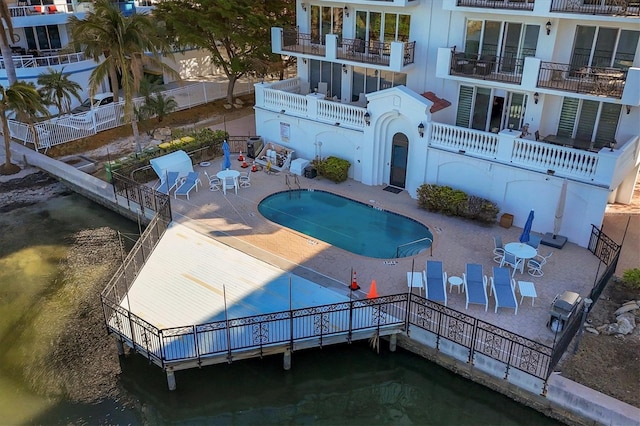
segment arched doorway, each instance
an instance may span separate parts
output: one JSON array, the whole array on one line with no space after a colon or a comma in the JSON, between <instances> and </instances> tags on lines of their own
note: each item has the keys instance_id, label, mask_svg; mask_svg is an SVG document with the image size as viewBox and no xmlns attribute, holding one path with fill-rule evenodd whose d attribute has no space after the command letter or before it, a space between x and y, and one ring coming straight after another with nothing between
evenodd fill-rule
<instances>
[{"instance_id":1,"label":"arched doorway","mask_svg":"<svg viewBox=\"0 0 640 426\"><path fill-rule=\"evenodd\" d=\"M404 189L406 180L406 172L408 152L408 139L406 135L402 133L396 133L393 137L392 141L391 162L389 184Z\"/></svg>"}]
</instances>

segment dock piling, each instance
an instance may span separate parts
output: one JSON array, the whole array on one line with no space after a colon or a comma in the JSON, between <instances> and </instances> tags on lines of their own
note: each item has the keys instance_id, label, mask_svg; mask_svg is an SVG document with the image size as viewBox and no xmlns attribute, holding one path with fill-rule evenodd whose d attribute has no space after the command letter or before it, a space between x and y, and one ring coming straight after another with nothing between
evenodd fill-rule
<instances>
[{"instance_id":1,"label":"dock piling","mask_svg":"<svg viewBox=\"0 0 640 426\"><path fill-rule=\"evenodd\" d=\"M291 369L291 351L290 349L286 349L284 353L283 362L283 369L287 371Z\"/></svg>"},{"instance_id":2,"label":"dock piling","mask_svg":"<svg viewBox=\"0 0 640 426\"><path fill-rule=\"evenodd\" d=\"M174 391L176 388L176 381L174 372L172 368L168 368L166 371L168 386L168 387L170 391Z\"/></svg>"}]
</instances>

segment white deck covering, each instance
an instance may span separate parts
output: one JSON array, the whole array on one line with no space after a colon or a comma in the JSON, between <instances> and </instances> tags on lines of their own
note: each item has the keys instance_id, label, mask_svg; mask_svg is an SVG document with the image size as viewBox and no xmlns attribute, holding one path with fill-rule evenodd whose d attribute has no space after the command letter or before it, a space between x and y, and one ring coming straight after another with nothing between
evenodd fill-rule
<instances>
[{"instance_id":1,"label":"white deck covering","mask_svg":"<svg viewBox=\"0 0 640 426\"><path fill-rule=\"evenodd\" d=\"M128 298L123 299L121 306L158 328L166 328L206 323L225 319L223 294L225 290L229 319L289 310L289 280L291 280L291 307L295 309L348 301L348 297L275 267L223 244L186 226L173 222L157 246L131 287Z\"/></svg>"}]
</instances>

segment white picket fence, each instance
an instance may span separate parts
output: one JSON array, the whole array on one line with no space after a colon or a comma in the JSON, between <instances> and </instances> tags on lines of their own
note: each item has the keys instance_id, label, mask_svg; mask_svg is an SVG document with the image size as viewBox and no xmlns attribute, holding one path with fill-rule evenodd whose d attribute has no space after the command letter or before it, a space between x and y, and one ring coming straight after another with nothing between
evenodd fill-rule
<instances>
[{"instance_id":1,"label":"white picket fence","mask_svg":"<svg viewBox=\"0 0 640 426\"><path fill-rule=\"evenodd\" d=\"M45 151L51 147L93 135L99 132L124 125L124 102L121 101L93 109L85 113L58 117L32 125L9 119L9 127L12 138L25 144L32 143L37 151L41 149ZM164 96L173 98L178 104L177 110L182 110L213 101L225 98L227 93L227 83L205 82L200 82L168 90L162 92ZM234 91L234 96L253 93L255 84L251 81L235 82ZM134 103L138 108L144 102L144 98L134 98ZM37 132L37 142L34 136Z\"/></svg>"}]
</instances>

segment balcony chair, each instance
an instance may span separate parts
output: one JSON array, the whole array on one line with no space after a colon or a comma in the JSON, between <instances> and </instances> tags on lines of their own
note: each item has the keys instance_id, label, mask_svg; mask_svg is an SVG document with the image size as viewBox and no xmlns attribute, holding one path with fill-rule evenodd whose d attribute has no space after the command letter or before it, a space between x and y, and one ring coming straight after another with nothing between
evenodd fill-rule
<instances>
[{"instance_id":1,"label":"balcony chair","mask_svg":"<svg viewBox=\"0 0 640 426\"><path fill-rule=\"evenodd\" d=\"M496 61L496 56L492 55L482 55L476 64L476 72L477 74L485 76L489 74L493 71L494 65Z\"/></svg>"},{"instance_id":2,"label":"balcony chair","mask_svg":"<svg viewBox=\"0 0 640 426\"><path fill-rule=\"evenodd\" d=\"M241 172L239 176L239 186L243 188L246 188L251 186L250 177L250 173L248 172Z\"/></svg>"},{"instance_id":3,"label":"balcony chair","mask_svg":"<svg viewBox=\"0 0 640 426\"><path fill-rule=\"evenodd\" d=\"M537 250L539 246L542 239L542 238L536 235L530 234L529 239L529 240L526 244L536 249Z\"/></svg>"}]
</instances>

